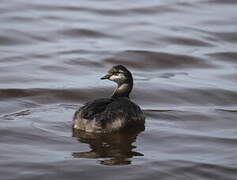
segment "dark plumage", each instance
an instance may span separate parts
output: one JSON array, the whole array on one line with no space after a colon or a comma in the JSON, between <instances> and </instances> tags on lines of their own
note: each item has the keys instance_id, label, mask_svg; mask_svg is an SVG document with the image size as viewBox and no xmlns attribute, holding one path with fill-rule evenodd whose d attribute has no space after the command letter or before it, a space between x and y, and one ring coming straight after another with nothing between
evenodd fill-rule
<instances>
[{"instance_id":1,"label":"dark plumage","mask_svg":"<svg viewBox=\"0 0 237 180\"><path fill-rule=\"evenodd\" d=\"M83 106L77 111L75 112L73 124L73 128L76 129L84 130L88 132L108 132L115 131L130 127L144 126L145 118L139 106L134 103L129 99L129 95L132 89L133 85L133 80L132 75L125 67L121 65L117 65L112 67L108 72L109 73L100 79L108 79L113 81L117 83L118 87L110 98L105 98L97 99L93 101L87 103Z\"/></svg>"}]
</instances>

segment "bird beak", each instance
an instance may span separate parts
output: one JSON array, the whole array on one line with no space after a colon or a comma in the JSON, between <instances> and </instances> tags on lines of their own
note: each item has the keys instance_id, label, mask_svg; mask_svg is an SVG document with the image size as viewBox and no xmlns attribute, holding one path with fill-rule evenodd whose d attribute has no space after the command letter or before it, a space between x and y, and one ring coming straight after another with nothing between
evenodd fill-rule
<instances>
[{"instance_id":1,"label":"bird beak","mask_svg":"<svg viewBox=\"0 0 237 180\"><path fill-rule=\"evenodd\" d=\"M106 74L108 75L106 75L102 77L101 76L101 80L108 79L110 78L110 75Z\"/></svg>"}]
</instances>

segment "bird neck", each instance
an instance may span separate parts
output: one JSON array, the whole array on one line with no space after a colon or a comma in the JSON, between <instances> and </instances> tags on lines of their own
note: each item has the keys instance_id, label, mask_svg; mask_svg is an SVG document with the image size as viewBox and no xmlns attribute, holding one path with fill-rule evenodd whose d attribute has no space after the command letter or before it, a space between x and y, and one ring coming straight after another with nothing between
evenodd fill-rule
<instances>
[{"instance_id":1,"label":"bird neck","mask_svg":"<svg viewBox=\"0 0 237 180\"><path fill-rule=\"evenodd\" d=\"M133 87L133 82L124 82L126 83L118 84L118 85L113 94L112 93L112 98L126 97L129 98L129 95Z\"/></svg>"}]
</instances>

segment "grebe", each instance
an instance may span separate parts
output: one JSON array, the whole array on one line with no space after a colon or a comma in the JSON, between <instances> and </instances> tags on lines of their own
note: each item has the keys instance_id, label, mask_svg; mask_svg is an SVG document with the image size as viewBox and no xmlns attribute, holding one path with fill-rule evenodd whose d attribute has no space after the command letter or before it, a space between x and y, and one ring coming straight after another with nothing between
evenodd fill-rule
<instances>
[{"instance_id":1,"label":"grebe","mask_svg":"<svg viewBox=\"0 0 237 180\"><path fill-rule=\"evenodd\" d=\"M74 130L78 129L79 130L83 130L87 132L102 133L122 130L123 129L135 127L144 127L145 117L140 107L133 102L129 100L129 95L132 90L133 86L133 78L131 72L126 68L122 65L116 65L111 68L106 75L101 78L102 80L107 79L116 82L118 86L110 98L102 98L98 99L88 102L77 110L74 115L73 122L73 126Z\"/></svg>"}]
</instances>

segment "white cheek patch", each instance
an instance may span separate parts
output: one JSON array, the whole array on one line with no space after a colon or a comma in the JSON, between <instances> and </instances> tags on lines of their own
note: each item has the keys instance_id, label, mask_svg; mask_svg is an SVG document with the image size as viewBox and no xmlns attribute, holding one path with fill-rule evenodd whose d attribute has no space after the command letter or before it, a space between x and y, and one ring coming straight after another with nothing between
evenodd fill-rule
<instances>
[{"instance_id":1,"label":"white cheek patch","mask_svg":"<svg viewBox=\"0 0 237 180\"><path fill-rule=\"evenodd\" d=\"M124 74L119 73L118 75L114 75L110 76L110 78L109 79L113 81L117 81L115 82L119 81L123 81L127 78L124 76Z\"/></svg>"}]
</instances>

